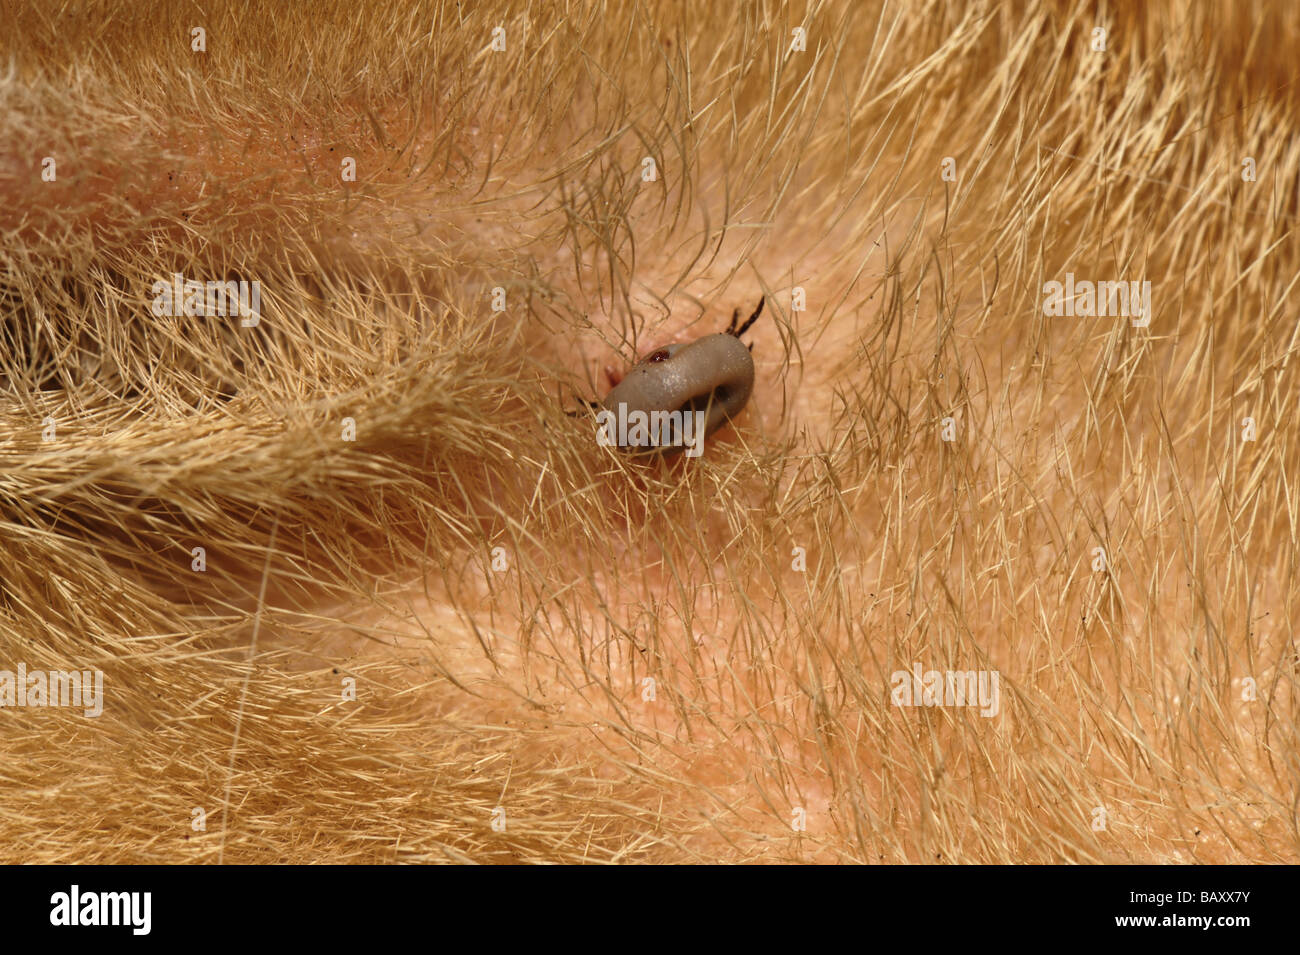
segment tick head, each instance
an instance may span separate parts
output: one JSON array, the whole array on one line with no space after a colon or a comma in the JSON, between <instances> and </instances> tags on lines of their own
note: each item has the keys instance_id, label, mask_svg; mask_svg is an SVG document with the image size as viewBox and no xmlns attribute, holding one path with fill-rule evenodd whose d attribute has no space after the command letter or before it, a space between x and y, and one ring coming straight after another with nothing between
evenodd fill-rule
<instances>
[{"instance_id":1,"label":"tick head","mask_svg":"<svg viewBox=\"0 0 1300 955\"><path fill-rule=\"evenodd\" d=\"M637 365L653 364L663 362L669 359L684 346L679 343L673 343L655 348L642 358L638 360Z\"/></svg>"}]
</instances>

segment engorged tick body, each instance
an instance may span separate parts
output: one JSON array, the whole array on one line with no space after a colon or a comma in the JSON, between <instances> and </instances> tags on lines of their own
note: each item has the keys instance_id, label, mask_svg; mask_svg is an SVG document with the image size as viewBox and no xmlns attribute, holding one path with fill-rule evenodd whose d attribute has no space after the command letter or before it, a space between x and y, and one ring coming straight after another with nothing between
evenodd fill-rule
<instances>
[{"instance_id":1,"label":"engorged tick body","mask_svg":"<svg viewBox=\"0 0 1300 955\"><path fill-rule=\"evenodd\" d=\"M760 315L764 302L761 298L758 307L744 324L737 327L739 312L735 311L727 331L706 336L689 343L668 345L658 349L636 364L600 403L605 410L619 416L621 421L637 413L648 417L657 413L680 413L680 417L702 420L704 436L710 435L739 414L749 400L754 384L754 363L749 348L739 338ZM683 443L662 443L650 438L617 443L629 452L671 455L683 450Z\"/></svg>"}]
</instances>

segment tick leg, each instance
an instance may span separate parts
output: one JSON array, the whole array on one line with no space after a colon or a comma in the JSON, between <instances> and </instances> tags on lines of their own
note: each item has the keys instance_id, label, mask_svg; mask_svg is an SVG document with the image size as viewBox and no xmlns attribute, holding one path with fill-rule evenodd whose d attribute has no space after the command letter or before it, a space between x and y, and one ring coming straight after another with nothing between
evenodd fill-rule
<instances>
[{"instance_id":1,"label":"tick leg","mask_svg":"<svg viewBox=\"0 0 1300 955\"><path fill-rule=\"evenodd\" d=\"M578 402L586 407L587 412L595 408L601 406L601 402L589 399L577 398ZM567 411L566 414L571 417L577 417L585 413L581 411Z\"/></svg>"},{"instance_id":2,"label":"tick leg","mask_svg":"<svg viewBox=\"0 0 1300 955\"><path fill-rule=\"evenodd\" d=\"M750 328L760 315L763 309L765 301L765 297L761 299L756 309L753 313L739 329L735 329L735 324L738 317L738 309L733 314L732 322L726 331L738 338L746 331Z\"/></svg>"}]
</instances>

